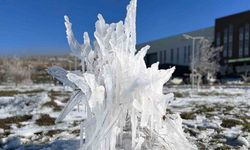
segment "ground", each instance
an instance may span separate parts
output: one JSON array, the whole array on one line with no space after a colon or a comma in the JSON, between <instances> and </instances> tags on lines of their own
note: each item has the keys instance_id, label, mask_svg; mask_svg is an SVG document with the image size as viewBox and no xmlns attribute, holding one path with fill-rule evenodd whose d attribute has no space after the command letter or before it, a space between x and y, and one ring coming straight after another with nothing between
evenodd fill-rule
<instances>
[{"instance_id":1,"label":"ground","mask_svg":"<svg viewBox=\"0 0 250 150\"><path fill-rule=\"evenodd\" d=\"M79 110L77 107L66 117L64 121L57 124L53 123L67 102L70 98L71 90L67 88L46 84L48 85L16 86L0 86L0 149L77 149L79 146L79 122L85 117L79 115L78 111L85 111L80 106ZM195 144L200 149L247 149L250 142L250 87L246 86L234 86L224 86L204 87L200 90L191 90L188 86L164 87L164 93L168 93L173 92L175 96L175 100L171 102L166 110L166 114L173 113L179 113L183 120L183 129L187 135L188 139Z\"/></svg>"},{"instance_id":2,"label":"ground","mask_svg":"<svg viewBox=\"0 0 250 150\"><path fill-rule=\"evenodd\" d=\"M240 148L245 149L249 148L250 138L250 87L244 86L224 86L206 87L205 89L197 90L192 90L184 86L180 87L172 88L165 88L165 92L173 92L176 98L169 106L166 113L179 113L183 120L183 128L185 132L189 135L189 140L194 142L198 147L200 149L238 149Z\"/></svg>"}]
</instances>

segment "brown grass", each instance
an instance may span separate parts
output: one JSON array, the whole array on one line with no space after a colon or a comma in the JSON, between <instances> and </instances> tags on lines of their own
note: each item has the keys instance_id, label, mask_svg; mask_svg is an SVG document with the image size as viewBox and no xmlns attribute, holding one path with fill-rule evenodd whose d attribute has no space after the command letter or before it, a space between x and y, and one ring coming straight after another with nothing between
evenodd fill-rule
<instances>
[{"instance_id":1,"label":"brown grass","mask_svg":"<svg viewBox=\"0 0 250 150\"><path fill-rule=\"evenodd\" d=\"M182 112L180 115L182 119L195 119L195 114L192 112Z\"/></svg>"},{"instance_id":2,"label":"brown grass","mask_svg":"<svg viewBox=\"0 0 250 150\"><path fill-rule=\"evenodd\" d=\"M57 105L57 103L53 100L50 101L45 103L44 102L43 106L52 107L54 111L60 111L63 109L61 107Z\"/></svg>"},{"instance_id":3,"label":"brown grass","mask_svg":"<svg viewBox=\"0 0 250 150\"><path fill-rule=\"evenodd\" d=\"M18 123L22 122L27 121L33 118L32 117L31 115L25 115L23 116L18 116L10 117L2 119L0 119L0 128L5 129L10 129L10 125L12 124L16 124L20 126L20 124Z\"/></svg>"},{"instance_id":4,"label":"brown grass","mask_svg":"<svg viewBox=\"0 0 250 150\"><path fill-rule=\"evenodd\" d=\"M229 128L233 127L237 125L242 125L242 122L238 120L234 119L223 119L222 122L221 126L225 128Z\"/></svg>"},{"instance_id":5,"label":"brown grass","mask_svg":"<svg viewBox=\"0 0 250 150\"><path fill-rule=\"evenodd\" d=\"M25 91L21 92L23 91L12 90L0 91L0 96L14 96L20 94L24 94L29 95L43 92L45 90L40 89L36 89L36 90Z\"/></svg>"},{"instance_id":6,"label":"brown grass","mask_svg":"<svg viewBox=\"0 0 250 150\"><path fill-rule=\"evenodd\" d=\"M50 117L48 114L42 114L40 118L36 120L36 124L40 126L46 126L55 125L55 118Z\"/></svg>"},{"instance_id":7,"label":"brown grass","mask_svg":"<svg viewBox=\"0 0 250 150\"><path fill-rule=\"evenodd\" d=\"M51 130L43 134L46 136L54 137L52 136L60 133L64 131L65 130L57 129L55 130Z\"/></svg>"}]
</instances>

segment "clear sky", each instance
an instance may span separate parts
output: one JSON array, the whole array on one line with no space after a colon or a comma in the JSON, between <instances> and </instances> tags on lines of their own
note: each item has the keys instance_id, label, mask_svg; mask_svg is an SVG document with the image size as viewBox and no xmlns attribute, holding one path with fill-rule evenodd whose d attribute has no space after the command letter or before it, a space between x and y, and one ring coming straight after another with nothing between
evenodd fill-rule
<instances>
[{"instance_id":1,"label":"clear sky","mask_svg":"<svg viewBox=\"0 0 250 150\"><path fill-rule=\"evenodd\" d=\"M69 53L69 48L67 42L65 33L64 20L63 16L68 14L73 24L73 29L78 40L82 42L82 33L85 31L89 32L91 38L93 38L94 24L97 18L97 14L101 13L108 23L115 22L124 19L126 12L126 6L129 2L129 0L0 0L0 56L7 55L55 54L62 54ZM140 43L164 37L194 30L214 25L214 19L220 17L247 10L250 10L250 0L138 0L137 19L137 42Z\"/></svg>"}]
</instances>

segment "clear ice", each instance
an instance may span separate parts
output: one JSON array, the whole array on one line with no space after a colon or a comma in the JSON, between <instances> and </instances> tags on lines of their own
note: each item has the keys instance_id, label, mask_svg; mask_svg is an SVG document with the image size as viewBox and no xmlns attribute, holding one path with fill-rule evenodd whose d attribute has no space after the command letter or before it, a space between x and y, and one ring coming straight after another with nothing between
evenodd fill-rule
<instances>
[{"instance_id":1,"label":"clear ice","mask_svg":"<svg viewBox=\"0 0 250 150\"><path fill-rule=\"evenodd\" d=\"M152 64L148 69L145 64L144 58L150 46L146 46L137 52L136 47L136 0L132 0L127 7L127 14L124 22L122 21L115 23L107 24L101 14L98 14L98 19L95 25L96 29L94 33L95 40L91 45L88 33L83 34L84 41L81 45L74 37L71 24L69 18L65 15L65 23L68 42L73 55L81 60L82 71L76 72L71 72L57 66L50 67L48 71L53 77L60 81L65 85L71 87L74 91L71 98L62 112L57 119L57 122L63 120L70 111L80 103L84 104L86 111L82 115L87 117L81 124L81 139L84 131L85 135L85 141L81 140L81 148L87 150L136 150L147 149L162 150L169 149L186 150L195 148L188 142L182 129L182 120L178 114L166 114L167 105L172 101L174 97L172 93L163 95L163 86L170 78L176 67L165 70L158 70L159 63Z\"/></svg>"}]
</instances>

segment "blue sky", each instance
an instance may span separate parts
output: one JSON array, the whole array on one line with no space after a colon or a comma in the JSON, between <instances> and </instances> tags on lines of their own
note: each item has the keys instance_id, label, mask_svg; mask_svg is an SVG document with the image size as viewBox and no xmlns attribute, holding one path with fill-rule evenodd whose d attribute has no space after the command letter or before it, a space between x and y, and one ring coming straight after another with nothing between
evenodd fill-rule
<instances>
[{"instance_id":1,"label":"blue sky","mask_svg":"<svg viewBox=\"0 0 250 150\"><path fill-rule=\"evenodd\" d=\"M91 38L93 38L94 26L98 13L102 14L108 23L115 22L124 19L126 12L126 6L129 2L129 0L0 0L0 56L7 55L23 55L46 54L62 54L69 53L69 48L67 42L65 33L64 20L63 16L66 14L70 17L76 37L80 41L82 41L82 33L85 31L89 32ZM250 10L250 0L174 0L138 0L137 19L137 42L139 43L172 35L202 28L214 25L214 19L220 17L247 10Z\"/></svg>"}]
</instances>

